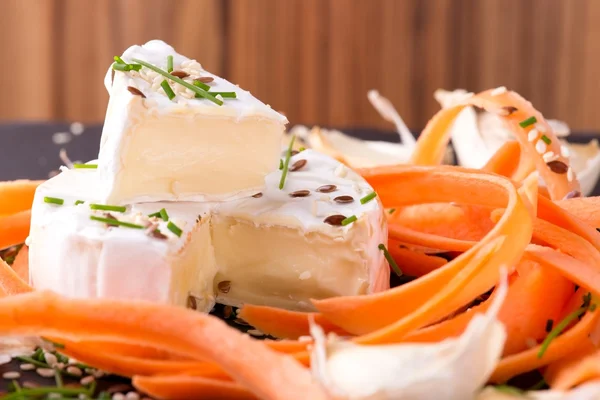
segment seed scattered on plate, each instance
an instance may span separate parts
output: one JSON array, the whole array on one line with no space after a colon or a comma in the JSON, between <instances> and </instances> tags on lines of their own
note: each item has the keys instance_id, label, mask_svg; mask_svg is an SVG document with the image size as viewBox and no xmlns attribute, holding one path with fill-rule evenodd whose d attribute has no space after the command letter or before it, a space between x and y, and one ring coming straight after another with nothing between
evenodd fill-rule
<instances>
[{"instance_id":1,"label":"seed scattered on plate","mask_svg":"<svg viewBox=\"0 0 600 400\"><path fill-rule=\"evenodd\" d=\"M512 106L505 106L507 107L502 107L498 113L499 115L504 116L508 116L519 110L516 107Z\"/></svg>"},{"instance_id":2,"label":"seed scattered on plate","mask_svg":"<svg viewBox=\"0 0 600 400\"><path fill-rule=\"evenodd\" d=\"M90 375L84 377L80 380L80 384L83 385L87 385L95 381L95 380L94 376Z\"/></svg>"},{"instance_id":3,"label":"seed scattered on plate","mask_svg":"<svg viewBox=\"0 0 600 400\"><path fill-rule=\"evenodd\" d=\"M82 134L84 132L85 128L84 124L83 124L80 122L72 122L70 126L70 132L74 135L78 136Z\"/></svg>"},{"instance_id":4,"label":"seed scattered on plate","mask_svg":"<svg viewBox=\"0 0 600 400\"><path fill-rule=\"evenodd\" d=\"M20 377L20 373L17 371L10 371L3 373L2 377L8 380L17 379Z\"/></svg>"},{"instance_id":5,"label":"seed scattered on plate","mask_svg":"<svg viewBox=\"0 0 600 400\"><path fill-rule=\"evenodd\" d=\"M131 391L127 393L125 397L126 399L127 400L138 400L140 399L140 395L137 392Z\"/></svg>"},{"instance_id":6,"label":"seed scattered on plate","mask_svg":"<svg viewBox=\"0 0 600 400\"><path fill-rule=\"evenodd\" d=\"M231 281L220 281L217 286L219 291L223 293L227 293L230 291L231 285Z\"/></svg>"},{"instance_id":7,"label":"seed scattered on plate","mask_svg":"<svg viewBox=\"0 0 600 400\"><path fill-rule=\"evenodd\" d=\"M30 389L36 388L41 386L41 385L35 382L31 381L24 381L21 385L23 388Z\"/></svg>"},{"instance_id":8,"label":"seed scattered on plate","mask_svg":"<svg viewBox=\"0 0 600 400\"><path fill-rule=\"evenodd\" d=\"M71 141L72 137L70 132L57 132L52 135L52 140L54 144L60 145L68 143Z\"/></svg>"},{"instance_id":9,"label":"seed scattered on plate","mask_svg":"<svg viewBox=\"0 0 600 400\"><path fill-rule=\"evenodd\" d=\"M36 369L34 368L36 368L34 364L26 363L20 365L20 369L24 371L31 371Z\"/></svg>"},{"instance_id":10,"label":"seed scattered on plate","mask_svg":"<svg viewBox=\"0 0 600 400\"><path fill-rule=\"evenodd\" d=\"M551 161L547 163L547 165L550 169L553 172L559 174L566 174L569 168L565 163L561 161L555 160L556 161Z\"/></svg>"},{"instance_id":11,"label":"seed scattered on plate","mask_svg":"<svg viewBox=\"0 0 600 400\"><path fill-rule=\"evenodd\" d=\"M54 376L55 374L55 370L50 368L37 368L36 373L37 371L37 374L43 377L49 378Z\"/></svg>"},{"instance_id":12,"label":"seed scattered on plate","mask_svg":"<svg viewBox=\"0 0 600 400\"><path fill-rule=\"evenodd\" d=\"M339 196L334 198L333 200L337 203L344 204L348 203L352 203L354 200L352 196L346 195L342 195L344 196Z\"/></svg>"},{"instance_id":13,"label":"seed scattered on plate","mask_svg":"<svg viewBox=\"0 0 600 400\"><path fill-rule=\"evenodd\" d=\"M224 306L223 313L224 318L228 319L231 316L233 312L233 310L232 306Z\"/></svg>"},{"instance_id":14,"label":"seed scattered on plate","mask_svg":"<svg viewBox=\"0 0 600 400\"><path fill-rule=\"evenodd\" d=\"M316 189L317 192L326 193L330 193L338 189L336 185L323 185Z\"/></svg>"},{"instance_id":15,"label":"seed scattered on plate","mask_svg":"<svg viewBox=\"0 0 600 400\"><path fill-rule=\"evenodd\" d=\"M264 333L257 329L251 329L247 331L248 334L254 336L258 337L263 336L264 336Z\"/></svg>"},{"instance_id":16,"label":"seed scattered on plate","mask_svg":"<svg viewBox=\"0 0 600 400\"><path fill-rule=\"evenodd\" d=\"M82 372L81 369L75 366L68 366L66 370L67 373L78 377L82 376Z\"/></svg>"},{"instance_id":17,"label":"seed scattered on plate","mask_svg":"<svg viewBox=\"0 0 600 400\"><path fill-rule=\"evenodd\" d=\"M134 95L141 96L142 98L146 98L146 96L138 89L132 86L128 86L127 89L130 93Z\"/></svg>"},{"instance_id":18,"label":"seed scattered on plate","mask_svg":"<svg viewBox=\"0 0 600 400\"><path fill-rule=\"evenodd\" d=\"M178 70L175 71L172 71L171 74L172 75L174 76L182 79L187 77L190 75L184 71Z\"/></svg>"},{"instance_id":19,"label":"seed scattered on plate","mask_svg":"<svg viewBox=\"0 0 600 400\"><path fill-rule=\"evenodd\" d=\"M126 400L126 398L124 394L120 393L114 393L112 396L111 400Z\"/></svg>"},{"instance_id":20,"label":"seed scattered on plate","mask_svg":"<svg viewBox=\"0 0 600 400\"><path fill-rule=\"evenodd\" d=\"M236 318L234 321L236 324L245 326L249 326L249 324L244 320L240 318Z\"/></svg>"},{"instance_id":21,"label":"seed scattered on plate","mask_svg":"<svg viewBox=\"0 0 600 400\"><path fill-rule=\"evenodd\" d=\"M297 161L290 167L289 166L289 171L292 172L297 171L301 169L307 164L307 160L306 159L302 159Z\"/></svg>"},{"instance_id":22,"label":"seed scattered on plate","mask_svg":"<svg viewBox=\"0 0 600 400\"><path fill-rule=\"evenodd\" d=\"M343 215L335 214L337 215L332 215L325 218L323 222L333 226L341 226L342 222L342 221L346 219L347 218Z\"/></svg>"},{"instance_id":23,"label":"seed scattered on plate","mask_svg":"<svg viewBox=\"0 0 600 400\"><path fill-rule=\"evenodd\" d=\"M263 194L262 192L259 192L255 194L251 197L256 198L260 198L264 195Z\"/></svg>"},{"instance_id":24,"label":"seed scattered on plate","mask_svg":"<svg viewBox=\"0 0 600 400\"><path fill-rule=\"evenodd\" d=\"M214 79L213 77L199 77L194 80L197 80L203 83L209 83L215 80Z\"/></svg>"},{"instance_id":25,"label":"seed scattered on plate","mask_svg":"<svg viewBox=\"0 0 600 400\"><path fill-rule=\"evenodd\" d=\"M289 197L297 198L302 197L306 197L310 195L310 191L308 190L297 190L299 191L295 191L289 194L291 196Z\"/></svg>"},{"instance_id":26,"label":"seed scattered on plate","mask_svg":"<svg viewBox=\"0 0 600 400\"><path fill-rule=\"evenodd\" d=\"M127 384L116 384L111 386L105 391L110 394L119 393L123 393L128 392L134 390L134 389L131 385Z\"/></svg>"}]
</instances>

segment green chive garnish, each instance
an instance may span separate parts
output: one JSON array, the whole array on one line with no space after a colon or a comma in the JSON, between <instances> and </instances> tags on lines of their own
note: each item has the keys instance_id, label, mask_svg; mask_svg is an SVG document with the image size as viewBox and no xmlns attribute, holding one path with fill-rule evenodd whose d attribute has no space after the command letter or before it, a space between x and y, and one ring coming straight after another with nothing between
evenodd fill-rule
<instances>
[{"instance_id":1,"label":"green chive garnish","mask_svg":"<svg viewBox=\"0 0 600 400\"><path fill-rule=\"evenodd\" d=\"M508 394L521 395L525 392L524 391L516 387L511 386L504 384L500 384L502 385L498 385L494 386L494 389L501 392Z\"/></svg>"},{"instance_id":2,"label":"green chive garnish","mask_svg":"<svg viewBox=\"0 0 600 400\"><path fill-rule=\"evenodd\" d=\"M592 294L588 293L583 296L583 302L582 306L569 314L553 328L550 332L546 337L542 343L539 351L537 355L538 358L542 358L552 341L554 339L560 335L570 324L581 317L587 311L594 311L596 307L596 304L591 304L591 295Z\"/></svg>"},{"instance_id":3,"label":"green chive garnish","mask_svg":"<svg viewBox=\"0 0 600 400\"><path fill-rule=\"evenodd\" d=\"M132 70L139 71L141 70L142 66L143 65L137 64L129 64L129 66L130 66Z\"/></svg>"},{"instance_id":4,"label":"green chive garnish","mask_svg":"<svg viewBox=\"0 0 600 400\"><path fill-rule=\"evenodd\" d=\"M391 208L389 211L389 213L390 215L394 213L396 209L395 208Z\"/></svg>"},{"instance_id":5,"label":"green chive garnish","mask_svg":"<svg viewBox=\"0 0 600 400\"><path fill-rule=\"evenodd\" d=\"M302 152L306 150L306 148L304 147L300 147L299 150L299 152Z\"/></svg>"},{"instance_id":6,"label":"green chive garnish","mask_svg":"<svg viewBox=\"0 0 600 400\"><path fill-rule=\"evenodd\" d=\"M90 216L90 219L96 221L105 223L109 225L117 226L121 226L136 229L144 229L144 226L117 220L115 219L106 218L94 216Z\"/></svg>"},{"instance_id":7,"label":"green chive garnish","mask_svg":"<svg viewBox=\"0 0 600 400\"><path fill-rule=\"evenodd\" d=\"M124 65L128 64L126 63L121 59L122 58L118 56L114 56L114 61L118 64L126 64Z\"/></svg>"},{"instance_id":8,"label":"green chive garnish","mask_svg":"<svg viewBox=\"0 0 600 400\"><path fill-rule=\"evenodd\" d=\"M161 82L161 86L164 90L169 99L172 100L174 97L175 99L175 94L169 84L167 80L166 79Z\"/></svg>"},{"instance_id":9,"label":"green chive garnish","mask_svg":"<svg viewBox=\"0 0 600 400\"><path fill-rule=\"evenodd\" d=\"M547 144L547 145L551 144L551 140L548 136L544 135L542 135L541 138L541 140Z\"/></svg>"},{"instance_id":10,"label":"green chive garnish","mask_svg":"<svg viewBox=\"0 0 600 400\"><path fill-rule=\"evenodd\" d=\"M73 164L73 168L78 169L97 169L99 165L95 164L83 164L75 163L77 164Z\"/></svg>"},{"instance_id":11,"label":"green chive garnish","mask_svg":"<svg viewBox=\"0 0 600 400\"><path fill-rule=\"evenodd\" d=\"M341 221L341 225L344 226L345 226L356 221L357 219L358 218L354 215L351 216Z\"/></svg>"},{"instance_id":12,"label":"green chive garnish","mask_svg":"<svg viewBox=\"0 0 600 400\"><path fill-rule=\"evenodd\" d=\"M236 92L209 92L207 93L211 94L216 97L218 95L219 95L224 98L237 98Z\"/></svg>"},{"instance_id":13,"label":"green chive garnish","mask_svg":"<svg viewBox=\"0 0 600 400\"><path fill-rule=\"evenodd\" d=\"M167 72L170 73L173 71L173 56L171 55L170 54L167 58Z\"/></svg>"},{"instance_id":14,"label":"green chive garnish","mask_svg":"<svg viewBox=\"0 0 600 400\"><path fill-rule=\"evenodd\" d=\"M16 359L23 362L23 363L27 363L32 364L38 367L44 368L48 368L49 366L48 364L42 361L40 361L34 358L25 356L17 356Z\"/></svg>"},{"instance_id":15,"label":"green chive garnish","mask_svg":"<svg viewBox=\"0 0 600 400\"><path fill-rule=\"evenodd\" d=\"M159 212L159 213L161 217L164 221L168 221L169 219L169 217L165 208L162 208Z\"/></svg>"},{"instance_id":16,"label":"green chive garnish","mask_svg":"<svg viewBox=\"0 0 600 400\"><path fill-rule=\"evenodd\" d=\"M403 273L395 261L391 256L384 244L380 244L379 243L378 248L383 251L385 257L389 264L397 275L397 276L401 276L404 274Z\"/></svg>"},{"instance_id":17,"label":"green chive garnish","mask_svg":"<svg viewBox=\"0 0 600 400\"><path fill-rule=\"evenodd\" d=\"M159 211L148 215L148 217L153 218L151 217L161 218L161 215Z\"/></svg>"},{"instance_id":18,"label":"green chive garnish","mask_svg":"<svg viewBox=\"0 0 600 400\"><path fill-rule=\"evenodd\" d=\"M199 80L193 80L193 85L198 87L206 91L208 91L210 88L210 86L204 83Z\"/></svg>"},{"instance_id":19,"label":"green chive garnish","mask_svg":"<svg viewBox=\"0 0 600 400\"><path fill-rule=\"evenodd\" d=\"M373 199L377 196L376 192L373 192L360 199L360 203L364 205Z\"/></svg>"},{"instance_id":20,"label":"green chive garnish","mask_svg":"<svg viewBox=\"0 0 600 400\"><path fill-rule=\"evenodd\" d=\"M107 205L95 204L90 204L90 209L95 210L111 211L120 212L122 213L126 211L126 206Z\"/></svg>"},{"instance_id":21,"label":"green chive garnish","mask_svg":"<svg viewBox=\"0 0 600 400\"><path fill-rule=\"evenodd\" d=\"M182 231L178 226L173 223L174 222L169 221L167 225L167 229L168 229L177 236L180 237L181 237Z\"/></svg>"},{"instance_id":22,"label":"green chive garnish","mask_svg":"<svg viewBox=\"0 0 600 400\"><path fill-rule=\"evenodd\" d=\"M279 170L283 170L284 164L282 159L280 159Z\"/></svg>"},{"instance_id":23,"label":"green chive garnish","mask_svg":"<svg viewBox=\"0 0 600 400\"><path fill-rule=\"evenodd\" d=\"M279 185L279 189L282 190L284 187L289 167L293 145L295 140L295 134L291 139L288 147L285 160L282 171L282 174Z\"/></svg>"},{"instance_id":24,"label":"green chive garnish","mask_svg":"<svg viewBox=\"0 0 600 400\"><path fill-rule=\"evenodd\" d=\"M215 98L206 91L186 82L179 78L153 65L142 60L136 59L132 60L152 70L173 81L176 82L200 95L205 98L210 100L219 105L223 105L223 101L219 100Z\"/></svg>"},{"instance_id":25,"label":"green chive garnish","mask_svg":"<svg viewBox=\"0 0 600 400\"><path fill-rule=\"evenodd\" d=\"M64 199L52 197L44 197L44 199L43 199L45 203L60 205L63 205L64 203Z\"/></svg>"},{"instance_id":26,"label":"green chive garnish","mask_svg":"<svg viewBox=\"0 0 600 400\"><path fill-rule=\"evenodd\" d=\"M519 122L519 125L523 128L525 128L536 123L537 121L536 117L534 116L532 116L523 121Z\"/></svg>"},{"instance_id":27,"label":"green chive garnish","mask_svg":"<svg viewBox=\"0 0 600 400\"><path fill-rule=\"evenodd\" d=\"M76 200L74 204L75 205L83 204L85 202L82 200Z\"/></svg>"},{"instance_id":28,"label":"green chive garnish","mask_svg":"<svg viewBox=\"0 0 600 400\"><path fill-rule=\"evenodd\" d=\"M18 400L28 398L37 398L42 395L53 393L55 393L66 396L61 398L76 396L80 394L88 394L88 388L73 388L50 386L52 387L41 387L33 388L29 389L23 388L18 392L13 392L2 397L2 400Z\"/></svg>"},{"instance_id":29,"label":"green chive garnish","mask_svg":"<svg viewBox=\"0 0 600 400\"><path fill-rule=\"evenodd\" d=\"M114 70L126 72L130 71L132 68L127 64L113 63L112 67L113 69Z\"/></svg>"}]
</instances>

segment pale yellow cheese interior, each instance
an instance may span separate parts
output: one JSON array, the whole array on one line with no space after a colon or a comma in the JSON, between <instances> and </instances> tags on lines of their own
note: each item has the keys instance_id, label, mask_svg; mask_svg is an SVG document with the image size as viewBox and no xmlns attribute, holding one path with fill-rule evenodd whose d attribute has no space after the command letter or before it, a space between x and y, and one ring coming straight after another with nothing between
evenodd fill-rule
<instances>
[{"instance_id":1,"label":"pale yellow cheese interior","mask_svg":"<svg viewBox=\"0 0 600 400\"><path fill-rule=\"evenodd\" d=\"M133 124L125 137L120 161L122 165L117 173L107 202L121 203L133 200L151 201L156 197L172 196L166 200L222 200L247 195L262 188L267 174L277 169L281 150L280 143L283 125L266 119L250 118L239 120L232 118L170 114L158 116L146 113L137 123Z\"/></svg>"},{"instance_id":2,"label":"pale yellow cheese interior","mask_svg":"<svg viewBox=\"0 0 600 400\"><path fill-rule=\"evenodd\" d=\"M275 306L288 309L305 310L313 309L309 299L320 299L335 296L368 293L369 271L367 264L367 256L362 249L367 239L359 236L367 234L365 229L355 229L350 233L351 237L347 241L314 232L306 233L298 229L281 226L256 225L248 221L216 215L212 219L212 237L218 271L215 280L215 290L218 302L239 307L244 303ZM228 293L223 293L219 288L220 282L228 282Z\"/></svg>"}]
</instances>

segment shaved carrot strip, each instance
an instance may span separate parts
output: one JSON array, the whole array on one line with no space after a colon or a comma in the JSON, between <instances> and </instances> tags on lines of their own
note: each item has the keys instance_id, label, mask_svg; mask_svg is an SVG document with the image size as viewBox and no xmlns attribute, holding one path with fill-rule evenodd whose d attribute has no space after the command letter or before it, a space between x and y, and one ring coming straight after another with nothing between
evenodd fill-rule
<instances>
[{"instance_id":1,"label":"shaved carrot strip","mask_svg":"<svg viewBox=\"0 0 600 400\"><path fill-rule=\"evenodd\" d=\"M571 175L566 173L569 166L569 160L561 154L561 144L550 126L539 112L526 100L516 93L511 91L498 95L493 95L491 89L470 97L453 107L440 110L428 123L418 140L411 159L412 163L416 165L439 165L450 138L450 126L461 110L468 105L480 107L487 111L501 115L519 143L524 156L534 160L536 168L540 173L553 200L561 200L569 193L580 189L577 179L567 179ZM536 144L541 138L543 134L546 139L543 143L545 151L551 152L558 158L552 165L560 163L559 168L555 167L556 173L552 170L550 165L546 163L536 148ZM533 122L523 127L519 124L529 119ZM529 134L536 136L534 141L529 140Z\"/></svg>"},{"instance_id":2,"label":"shaved carrot strip","mask_svg":"<svg viewBox=\"0 0 600 400\"><path fill-rule=\"evenodd\" d=\"M23 280L19 276L7 263L0 259L0 297L9 296L22 293L27 293L32 291L32 288Z\"/></svg>"},{"instance_id":3,"label":"shaved carrot strip","mask_svg":"<svg viewBox=\"0 0 600 400\"><path fill-rule=\"evenodd\" d=\"M477 242L473 241L462 240L449 238L433 234L424 233L409 229L394 223L389 223L388 226L389 239L397 241L407 245L423 246L428 248L446 251L450 251L465 252L472 248Z\"/></svg>"},{"instance_id":4,"label":"shaved carrot strip","mask_svg":"<svg viewBox=\"0 0 600 400\"><path fill-rule=\"evenodd\" d=\"M404 274L411 276L423 276L430 272L439 268L447 263L447 260L441 257L426 254L405 248L401 247L398 241L388 241L388 250Z\"/></svg>"},{"instance_id":5,"label":"shaved carrot strip","mask_svg":"<svg viewBox=\"0 0 600 400\"><path fill-rule=\"evenodd\" d=\"M588 312L582 319L571 328L553 340L541 358L537 357L542 345L538 345L528 350L503 358L497 365L495 370L490 379L491 382L500 383L522 373L530 371L542 367L562 358L580 348L581 344L585 341L597 322L600 313L596 312ZM581 306L581 290L574 294L572 303Z\"/></svg>"},{"instance_id":6,"label":"shaved carrot strip","mask_svg":"<svg viewBox=\"0 0 600 400\"><path fill-rule=\"evenodd\" d=\"M31 208L36 188L44 181L19 180L14 181L8 181L0 182L0 216L11 215L23 211L28 210Z\"/></svg>"},{"instance_id":7,"label":"shaved carrot strip","mask_svg":"<svg viewBox=\"0 0 600 400\"><path fill-rule=\"evenodd\" d=\"M574 198L566 200L557 201L556 204L586 223L596 228L600 228L600 197L586 197L584 198Z\"/></svg>"},{"instance_id":8,"label":"shaved carrot strip","mask_svg":"<svg viewBox=\"0 0 600 400\"><path fill-rule=\"evenodd\" d=\"M30 210L26 210L10 215L4 216L0 216L0 249L23 243L27 237L29 233L31 214Z\"/></svg>"},{"instance_id":9,"label":"shaved carrot strip","mask_svg":"<svg viewBox=\"0 0 600 400\"><path fill-rule=\"evenodd\" d=\"M23 246L19 251L11 267L20 278L26 283L29 279L29 255L28 246Z\"/></svg>"},{"instance_id":10,"label":"shaved carrot strip","mask_svg":"<svg viewBox=\"0 0 600 400\"><path fill-rule=\"evenodd\" d=\"M482 171L498 174L510 178L517 169L517 165L514 161L521 158L520 144L516 141L512 140L504 143L488 161L482 169Z\"/></svg>"},{"instance_id":11,"label":"shaved carrot strip","mask_svg":"<svg viewBox=\"0 0 600 400\"><path fill-rule=\"evenodd\" d=\"M155 376L151 377L143 376L134 376L132 382L134 387L138 390L146 393L156 398L166 400L198 400L202 399L211 400L253 400L258 398L242 386L237 383L219 380L209 379L197 376L176 375L168 376ZM297 393L296 398L302 398L301 393Z\"/></svg>"},{"instance_id":12,"label":"shaved carrot strip","mask_svg":"<svg viewBox=\"0 0 600 400\"><path fill-rule=\"evenodd\" d=\"M343 336L349 335L344 330L333 324L321 315L314 313L299 312L286 310L273 307L252 305L248 304L243 307L239 313L239 317L263 332L279 338L297 339L301 336L309 335L309 318L313 317L316 323L322 327L325 332L334 332Z\"/></svg>"},{"instance_id":13,"label":"shaved carrot strip","mask_svg":"<svg viewBox=\"0 0 600 400\"><path fill-rule=\"evenodd\" d=\"M516 182L520 182L527 178L532 172L536 171L536 167L534 159L525 155L521 153L519 158L519 162L516 169L509 178ZM549 197L546 187L539 188L544 191L546 197Z\"/></svg>"},{"instance_id":14,"label":"shaved carrot strip","mask_svg":"<svg viewBox=\"0 0 600 400\"><path fill-rule=\"evenodd\" d=\"M545 379L552 389L559 390L567 390L584 382L600 378L600 351L587 339L581 343L581 348L561 359L549 365L544 374Z\"/></svg>"},{"instance_id":15,"label":"shaved carrot strip","mask_svg":"<svg viewBox=\"0 0 600 400\"><path fill-rule=\"evenodd\" d=\"M480 202L480 205L495 207L508 203L507 211L501 220L484 239L465 253L438 269L412 282L384 292L363 296L351 296L314 301L317 308L329 320L353 334L364 334L387 327L377 341L396 341L411 330L436 321L464 305L492 287L497 281L499 268L503 265L510 266L516 264L531 237L531 217L513 184L507 179L483 173L473 173L450 167L439 167L434 169L396 166L363 171L363 174L378 193L383 203L398 205L425 202L456 201L462 203ZM467 284L469 290L463 290Z\"/></svg>"},{"instance_id":16,"label":"shaved carrot strip","mask_svg":"<svg viewBox=\"0 0 600 400\"><path fill-rule=\"evenodd\" d=\"M0 332L9 335L34 335L68 337L78 340L104 340L149 346L175 353L215 362L237 381L260 397L271 399L328 399L327 395L322 388L313 382L309 372L296 361L288 356L276 353L263 343L252 339L229 327L217 318L186 309L142 302L129 302L106 300L68 299L46 291L35 291L31 293L8 297L0 300ZM269 370L268 374L263 373L265 369Z\"/></svg>"}]
</instances>

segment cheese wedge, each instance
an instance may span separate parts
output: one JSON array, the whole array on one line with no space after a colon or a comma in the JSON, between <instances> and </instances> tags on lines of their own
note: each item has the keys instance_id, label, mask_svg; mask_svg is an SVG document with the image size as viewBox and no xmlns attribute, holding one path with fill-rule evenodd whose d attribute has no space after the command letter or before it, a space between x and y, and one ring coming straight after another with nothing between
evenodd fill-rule
<instances>
[{"instance_id":1,"label":"cheese wedge","mask_svg":"<svg viewBox=\"0 0 600 400\"><path fill-rule=\"evenodd\" d=\"M135 64L135 58L167 71L167 56L173 56L173 73L191 85L197 77L212 81L203 83L210 87L209 92L224 92L235 93L236 98L217 96L222 105L203 98L196 98L193 91L144 66L138 71L114 71L112 65L105 76L105 85L110 95L100 146L98 174L104 200L112 204L125 204L156 201L218 201L245 197L263 188L265 175L277 168L281 140L287 119L240 88L223 79L204 70L198 62L176 53L172 47L161 41L155 40L140 46L133 46L126 50L121 57L127 64ZM175 97L170 100L162 86L163 82L168 83Z\"/></svg>"},{"instance_id":2,"label":"cheese wedge","mask_svg":"<svg viewBox=\"0 0 600 400\"><path fill-rule=\"evenodd\" d=\"M247 198L223 202L202 203L192 202L164 202L135 204L112 210L93 210L100 201L99 172L92 169L67 170L39 186L34 200L29 244L31 285L40 289L50 289L69 296L138 299L193 307L208 312L215 302L236 306L251 303L301 310L312 310L311 298L364 294L389 288L389 267L377 245L387 243L387 227L383 207L376 197L362 205L360 199L372 193L372 188L357 174L332 158L307 149L293 156L283 189L278 189L283 171L275 170L263 182L264 189ZM147 217L165 208L170 223L156 217ZM110 226L111 218L134 226ZM340 226L342 219L355 216L356 221ZM108 224L91 218L109 218ZM173 225L182 231L180 236L175 235Z\"/></svg>"}]
</instances>

